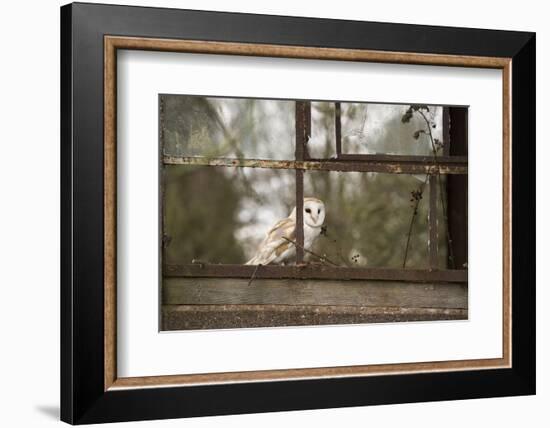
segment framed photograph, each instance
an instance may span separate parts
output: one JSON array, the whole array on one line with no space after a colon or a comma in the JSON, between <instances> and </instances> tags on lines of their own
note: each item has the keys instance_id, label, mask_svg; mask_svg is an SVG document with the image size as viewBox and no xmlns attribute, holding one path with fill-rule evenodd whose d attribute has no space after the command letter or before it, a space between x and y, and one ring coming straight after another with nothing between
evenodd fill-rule
<instances>
[{"instance_id":1,"label":"framed photograph","mask_svg":"<svg viewBox=\"0 0 550 428\"><path fill-rule=\"evenodd\" d=\"M75 3L61 8L62 156L61 420L75 424L535 394L535 35L531 33Z\"/></svg>"},{"instance_id":2,"label":"framed photograph","mask_svg":"<svg viewBox=\"0 0 550 428\"><path fill-rule=\"evenodd\" d=\"M215 97L198 95L160 94L159 103L161 170L159 184L161 229L159 238L161 261L161 330L211 329L408 321L468 319L467 258L467 107L365 103L357 102Z\"/></svg>"}]
</instances>

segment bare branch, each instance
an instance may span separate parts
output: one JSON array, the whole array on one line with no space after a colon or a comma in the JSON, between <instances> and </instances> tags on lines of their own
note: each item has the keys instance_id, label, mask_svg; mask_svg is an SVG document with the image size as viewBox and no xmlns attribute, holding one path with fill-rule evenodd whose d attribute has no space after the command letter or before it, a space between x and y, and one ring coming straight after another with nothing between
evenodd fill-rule
<instances>
[{"instance_id":1,"label":"bare branch","mask_svg":"<svg viewBox=\"0 0 550 428\"><path fill-rule=\"evenodd\" d=\"M449 224L447 214L447 210L445 200L443 193L443 187L441 181L441 175L438 167L437 172L438 185L443 214L444 220L446 227L446 231L448 247L448 255L451 266L453 269L455 266L454 257L452 243L452 238L450 234ZM430 123L428 119L422 111L418 110L418 113L421 114L427 125L429 136L431 143L434 161L437 167L437 151L435 143L431 129Z\"/></svg>"},{"instance_id":2,"label":"bare branch","mask_svg":"<svg viewBox=\"0 0 550 428\"><path fill-rule=\"evenodd\" d=\"M419 204L422 198L422 196L425 186L431 174L427 173L425 178L418 191L419 197L415 197L415 203L408 230L406 245L403 263L403 268L405 268L407 260L410 243L412 233L415 219L417 215L418 211Z\"/></svg>"},{"instance_id":3,"label":"bare branch","mask_svg":"<svg viewBox=\"0 0 550 428\"><path fill-rule=\"evenodd\" d=\"M296 242L289 239L285 237L283 237L283 239L291 243L297 247L301 248L304 250L303 251L316 257L322 262L328 263L334 266L340 266L327 258L319 255L314 252L307 249L302 246Z\"/></svg>"}]
</instances>

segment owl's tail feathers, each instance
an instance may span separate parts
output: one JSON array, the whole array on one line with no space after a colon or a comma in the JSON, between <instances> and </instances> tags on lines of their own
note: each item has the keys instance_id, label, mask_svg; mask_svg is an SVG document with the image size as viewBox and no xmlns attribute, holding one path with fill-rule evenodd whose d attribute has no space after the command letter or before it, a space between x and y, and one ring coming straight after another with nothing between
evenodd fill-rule
<instances>
[{"instance_id":1,"label":"owl's tail feathers","mask_svg":"<svg viewBox=\"0 0 550 428\"><path fill-rule=\"evenodd\" d=\"M246 263L246 265L268 265L276 260L277 255L275 251L273 251L272 245L264 248L257 252L255 256Z\"/></svg>"},{"instance_id":2,"label":"owl's tail feathers","mask_svg":"<svg viewBox=\"0 0 550 428\"><path fill-rule=\"evenodd\" d=\"M247 265L257 265L264 264L263 262L262 264L262 259L258 254L244 264Z\"/></svg>"}]
</instances>

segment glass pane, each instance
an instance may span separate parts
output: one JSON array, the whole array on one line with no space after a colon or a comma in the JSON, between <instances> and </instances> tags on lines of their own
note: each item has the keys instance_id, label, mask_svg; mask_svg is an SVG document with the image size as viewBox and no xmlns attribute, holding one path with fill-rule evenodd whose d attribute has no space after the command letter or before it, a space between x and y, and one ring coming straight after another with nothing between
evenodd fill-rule
<instances>
[{"instance_id":1,"label":"glass pane","mask_svg":"<svg viewBox=\"0 0 550 428\"><path fill-rule=\"evenodd\" d=\"M288 217L295 204L295 171L252 168L237 168L166 165L165 170L164 215L164 233L165 239L164 262L168 264L189 264L194 260L206 263L242 264L251 259L268 231L277 221Z\"/></svg>"},{"instance_id":2,"label":"glass pane","mask_svg":"<svg viewBox=\"0 0 550 428\"><path fill-rule=\"evenodd\" d=\"M433 155L431 134L437 148L442 147L436 143L443 141L442 124L443 107L430 106L412 111L410 117L406 114L411 106L405 105L358 103L341 103L342 143L342 152L349 154L387 154L410 155ZM440 148L438 154L442 154Z\"/></svg>"},{"instance_id":3,"label":"glass pane","mask_svg":"<svg viewBox=\"0 0 550 428\"><path fill-rule=\"evenodd\" d=\"M420 156L432 156L434 148L438 156L447 155L466 156L467 152L466 142L461 136L467 133L467 129L461 129L467 127L467 107L452 107L455 123L452 114L449 123L450 128L456 127L456 143L444 140L443 131L443 106L389 104L349 102L340 102L340 115L336 111L336 101L312 101L311 106L311 130L308 143L310 157L325 159L336 157L336 124L339 118L341 129L340 141L342 154L366 154Z\"/></svg>"},{"instance_id":4,"label":"glass pane","mask_svg":"<svg viewBox=\"0 0 550 428\"><path fill-rule=\"evenodd\" d=\"M295 143L295 102L283 100L266 100L239 98L227 98L180 95L162 95L161 100L161 129L164 141L164 155L215 157L247 158L287 160L294 159Z\"/></svg>"},{"instance_id":5,"label":"glass pane","mask_svg":"<svg viewBox=\"0 0 550 428\"><path fill-rule=\"evenodd\" d=\"M325 159L335 157L336 155L335 130L335 104L332 102L311 102L311 135L308 141L308 152L311 158Z\"/></svg>"},{"instance_id":6,"label":"glass pane","mask_svg":"<svg viewBox=\"0 0 550 428\"><path fill-rule=\"evenodd\" d=\"M405 256L411 221L416 203L415 192L422 192L409 240L406 268L429 268L428 233L429 190L427 185L423 187L425 176L374 173L307 171L304 175L304 195L320 199L325 203L326 211L325 227L327 231L316 240L312 250L318 255L326 257L339 266L382 267L402 268ZM438 211L438 222L443 228L444 220L441 211ZM316 261L316 257L309 255L309 261ZM444 249L440 253L443 260L446 253ZM443 239L440 244L445 247L447 241Z\"/></svg>"}]
</instances>

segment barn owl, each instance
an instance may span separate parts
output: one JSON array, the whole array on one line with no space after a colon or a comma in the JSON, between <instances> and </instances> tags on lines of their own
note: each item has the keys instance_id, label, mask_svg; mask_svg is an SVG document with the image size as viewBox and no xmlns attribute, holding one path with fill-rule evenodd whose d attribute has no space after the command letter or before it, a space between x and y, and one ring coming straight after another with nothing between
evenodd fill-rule
<instances>
[{"instance_id":1,"label":"barn owl","mask_svg":"<svg viewBox=\"0 0 550 428\"><path fill-rule=\"evenodd\" d=\"M295 245L291 241L295 241L296 237L295 233L296 219L296 208L294 208L289 217L279 221L270 229L258 249L255 256L245 264L250 265L284 264L292 259L295 255ZM325 217L325 205L321 200L309 197L304 199L303 210L304 249L310 250L315 240L321 232Z\"/></svg>"}]
</instances>

